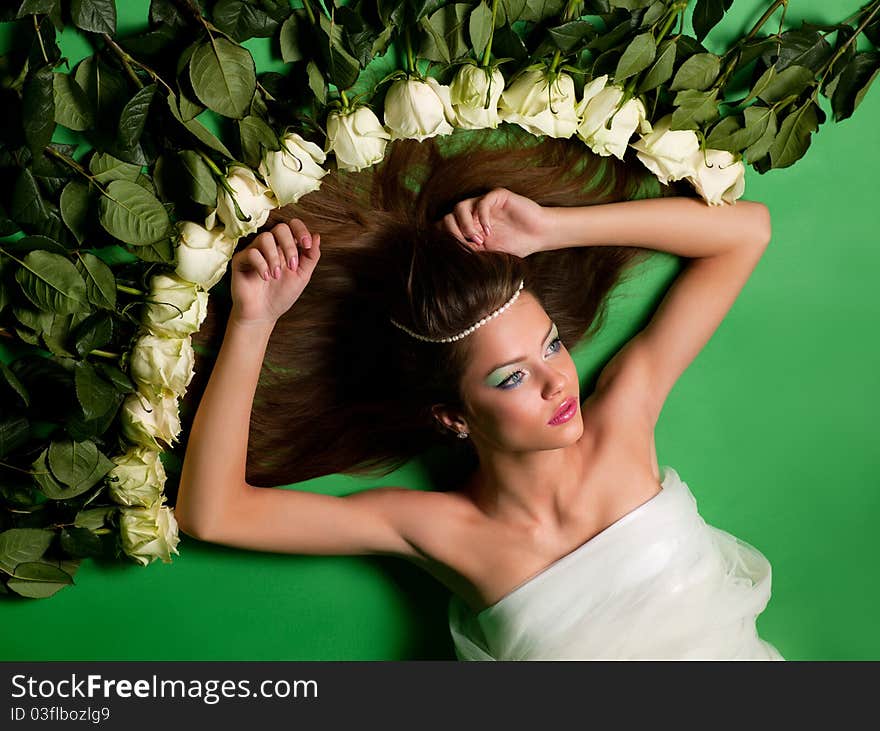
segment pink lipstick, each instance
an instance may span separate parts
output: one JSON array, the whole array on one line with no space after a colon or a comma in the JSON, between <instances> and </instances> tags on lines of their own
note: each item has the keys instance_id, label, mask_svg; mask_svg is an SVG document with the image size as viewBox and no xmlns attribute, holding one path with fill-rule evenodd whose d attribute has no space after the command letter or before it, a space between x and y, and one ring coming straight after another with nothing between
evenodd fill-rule
<instances>
[{"instance_id":1,"label":"pink lipstick","mask_svg":"<svg viewBox=\"0 0 880 731\"><path fill-rule=\"evenodd\" d=\"M569 421L577 411L577 400L574 398L568 398L562 405L548 424L553 425L558 425Z\"/></svg>"}]
</instances>

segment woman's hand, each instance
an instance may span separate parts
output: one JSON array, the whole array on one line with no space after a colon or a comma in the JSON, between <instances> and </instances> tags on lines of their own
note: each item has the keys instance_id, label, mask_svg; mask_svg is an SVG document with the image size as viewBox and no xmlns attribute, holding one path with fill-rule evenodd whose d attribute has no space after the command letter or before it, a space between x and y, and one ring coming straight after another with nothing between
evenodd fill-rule
<instances>
[{"instance_id":1,"label":"woman's hand","mask_svg":"<svg viewBox=\"0 0 880 731\"><path fill-rule=\"evenodd\" d=\"M495 188L485 195L461 200L454 208L453 212L444 216L439 225L450 232L460 240L475 249L507 252L523 258L542 249L541 243L548 235L548 217L546 209L534 201L504 188Z\"/></svg>"},{"instance_id":2,"label":"woman's hand","mask_svg":"<svg viewBox=\"0 0 880 731\"><path fill-rule=\"evenodd\" d=\"M250 244L232 257L232 271L231 292L233 303L230 318L242 323L260 323L273 325L297 300L308 283L320 257L320 235L316 234L312 237L301 219L292 219L256 236Z\"/></svg>"}]
</instances>

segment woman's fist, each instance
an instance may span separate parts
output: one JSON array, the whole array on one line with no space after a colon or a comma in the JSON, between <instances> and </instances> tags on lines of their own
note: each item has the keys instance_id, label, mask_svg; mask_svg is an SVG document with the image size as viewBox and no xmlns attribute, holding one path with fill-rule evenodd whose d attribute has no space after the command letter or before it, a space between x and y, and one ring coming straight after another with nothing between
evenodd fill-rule
<instances>
[{"instance_id":1,"label":"woman's fist","mask_svg":"<svg viewBox=\"0 0 880 731\"><path fill-rule=\"evenodd\" d=\"M485 195L465 199L456 204L452 212L443 217L439 225L460 240L475 249L507 252L522 258L541 250L541 242L547 237L547 209L534 201L504 188L495 188Z\"/></svg>"},{"instance_id":2,"label":"woman's fist","mask_svg":"<svg viewBox=\"0 0 880 731\"><path fill-rule=\"evenodd\" d=\"M259 322L273 324L290 308L299 297L308 283L320 257L320 234L312 236L301 219L291 219L257 235L250 244L232 257L232 273L231 292L233 303L231 317L240 322Z\"/></svg>"}]
</instances>

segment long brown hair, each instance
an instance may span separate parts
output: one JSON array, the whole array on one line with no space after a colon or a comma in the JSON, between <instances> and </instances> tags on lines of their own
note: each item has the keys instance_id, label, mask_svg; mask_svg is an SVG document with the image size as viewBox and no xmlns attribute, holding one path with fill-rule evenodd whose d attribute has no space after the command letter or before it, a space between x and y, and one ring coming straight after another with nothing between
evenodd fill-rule
<instances>
[{"instance_id":1,"label":"long brown hair","mask_svg":"<svg viewBox=\"0 0 880 731\"><path fill-rule=\"evenodd\" d=\"M336 472L381 477L427 449L444 443L473 464L474 451L436 423L429 408L437 402L459 407L458 381L468 354L468 337L452 343L424 343L391 325L389 317L419 333L439 337L455 334L507 301L522 279L558 326L560 337L569 349L593 335L604 323L607 295L650 250L624 246L575 247L538 253L524 259L498 252L473 251L436 224L458 201L502 186L546 206L588 205L683 192L676 186L662 186L643 166L596 155L578 141L537 137L506 123L494 132L458 130L451 136L390 142L383 163L358 173L333 171L322 179L321 188L272 213L264 228L297 216L322 237L322 257L308 287L292 308L277 322L267 349L251 415L246 478L253 485L285 485ZM220 287L211 292L208 318L194 340L198 354L218 345L229 304ZM194 405L206 381L211 356L197 355L197 380L185 399Z\"/></svg>"}]
</instances>

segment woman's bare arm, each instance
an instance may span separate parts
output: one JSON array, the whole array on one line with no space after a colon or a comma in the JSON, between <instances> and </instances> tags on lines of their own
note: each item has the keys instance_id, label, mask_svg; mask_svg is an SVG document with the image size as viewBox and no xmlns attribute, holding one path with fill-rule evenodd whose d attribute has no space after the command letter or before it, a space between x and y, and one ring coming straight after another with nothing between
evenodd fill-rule
<instances>
[{"instance_id":1,"label":"woman's bare arm","mask_svg":"<svg viewBox=\"0 0 880 731\"><path fill-rule=\"evenodd\" d=\"M414 557L419 555L406 537L424 522L426 494L401 487L381 487L340 497L292 489L252 486L246 482L246 464L250 417L264 354L277 317L293 305L310 278L320 254L320 237L316 233L314 247L304 252L295 271L282 265L298 255L288 224L280 224L270 233L260 234L247 249L235 255L233 263L233 307L223 341L189 433L175 512L181 530L202 540L255 550L312 554L351 554L384 553ZM300 220L289 223L301 237L308 233Z\"/></svg>"},{"instance_id":2,"label":"woman's bare arm","mask_svg":"<svg viewBox=\"0 0 880 731\"><path fill-rule=\"evenodd\" d=\"M270 323L242 323L231 317L227 325L223 341L189 433L175 512L176 518L184 531L198 535L209 535L240 502L248 487L245 480L250 414L265 351L274 325Z\"/></svg>"},{"instance_id":3,"label":"woman's bare arm","mask_svg":"<svg viewBox=\"0 0 880 731\"><path fill-rule=\"evenodd\" d=\"M540 250L550 250L569 247L597 245L620 245L646 247L690 258L714 256L733 250L740 250L751 245L765 245L770 239L770 216L767 207L760 202L741 200L732 205L710 206L698 199L687 197L663 197L577 207L544 207L544 235L538 245Z\"/></svg>"},{"instance_id":4,"label":"woman's bare arm","mask_svg":"<svg viewBox=\"0 0 880 731\"><path fill-rule=\"evenodd\" d=\"M691 258L668 291L648 325L628 342L605 366L596 384L597 401L601 402L608 421L625 429L653 428L671 388L716 331L759 261L772 237L768 207L758 202L740 201L732 205L712 207L694 198L675 197L650 199L583 207L548 208L544 249L591 245L630 245L651 248Z\"/></svg>"}]
</instances>

